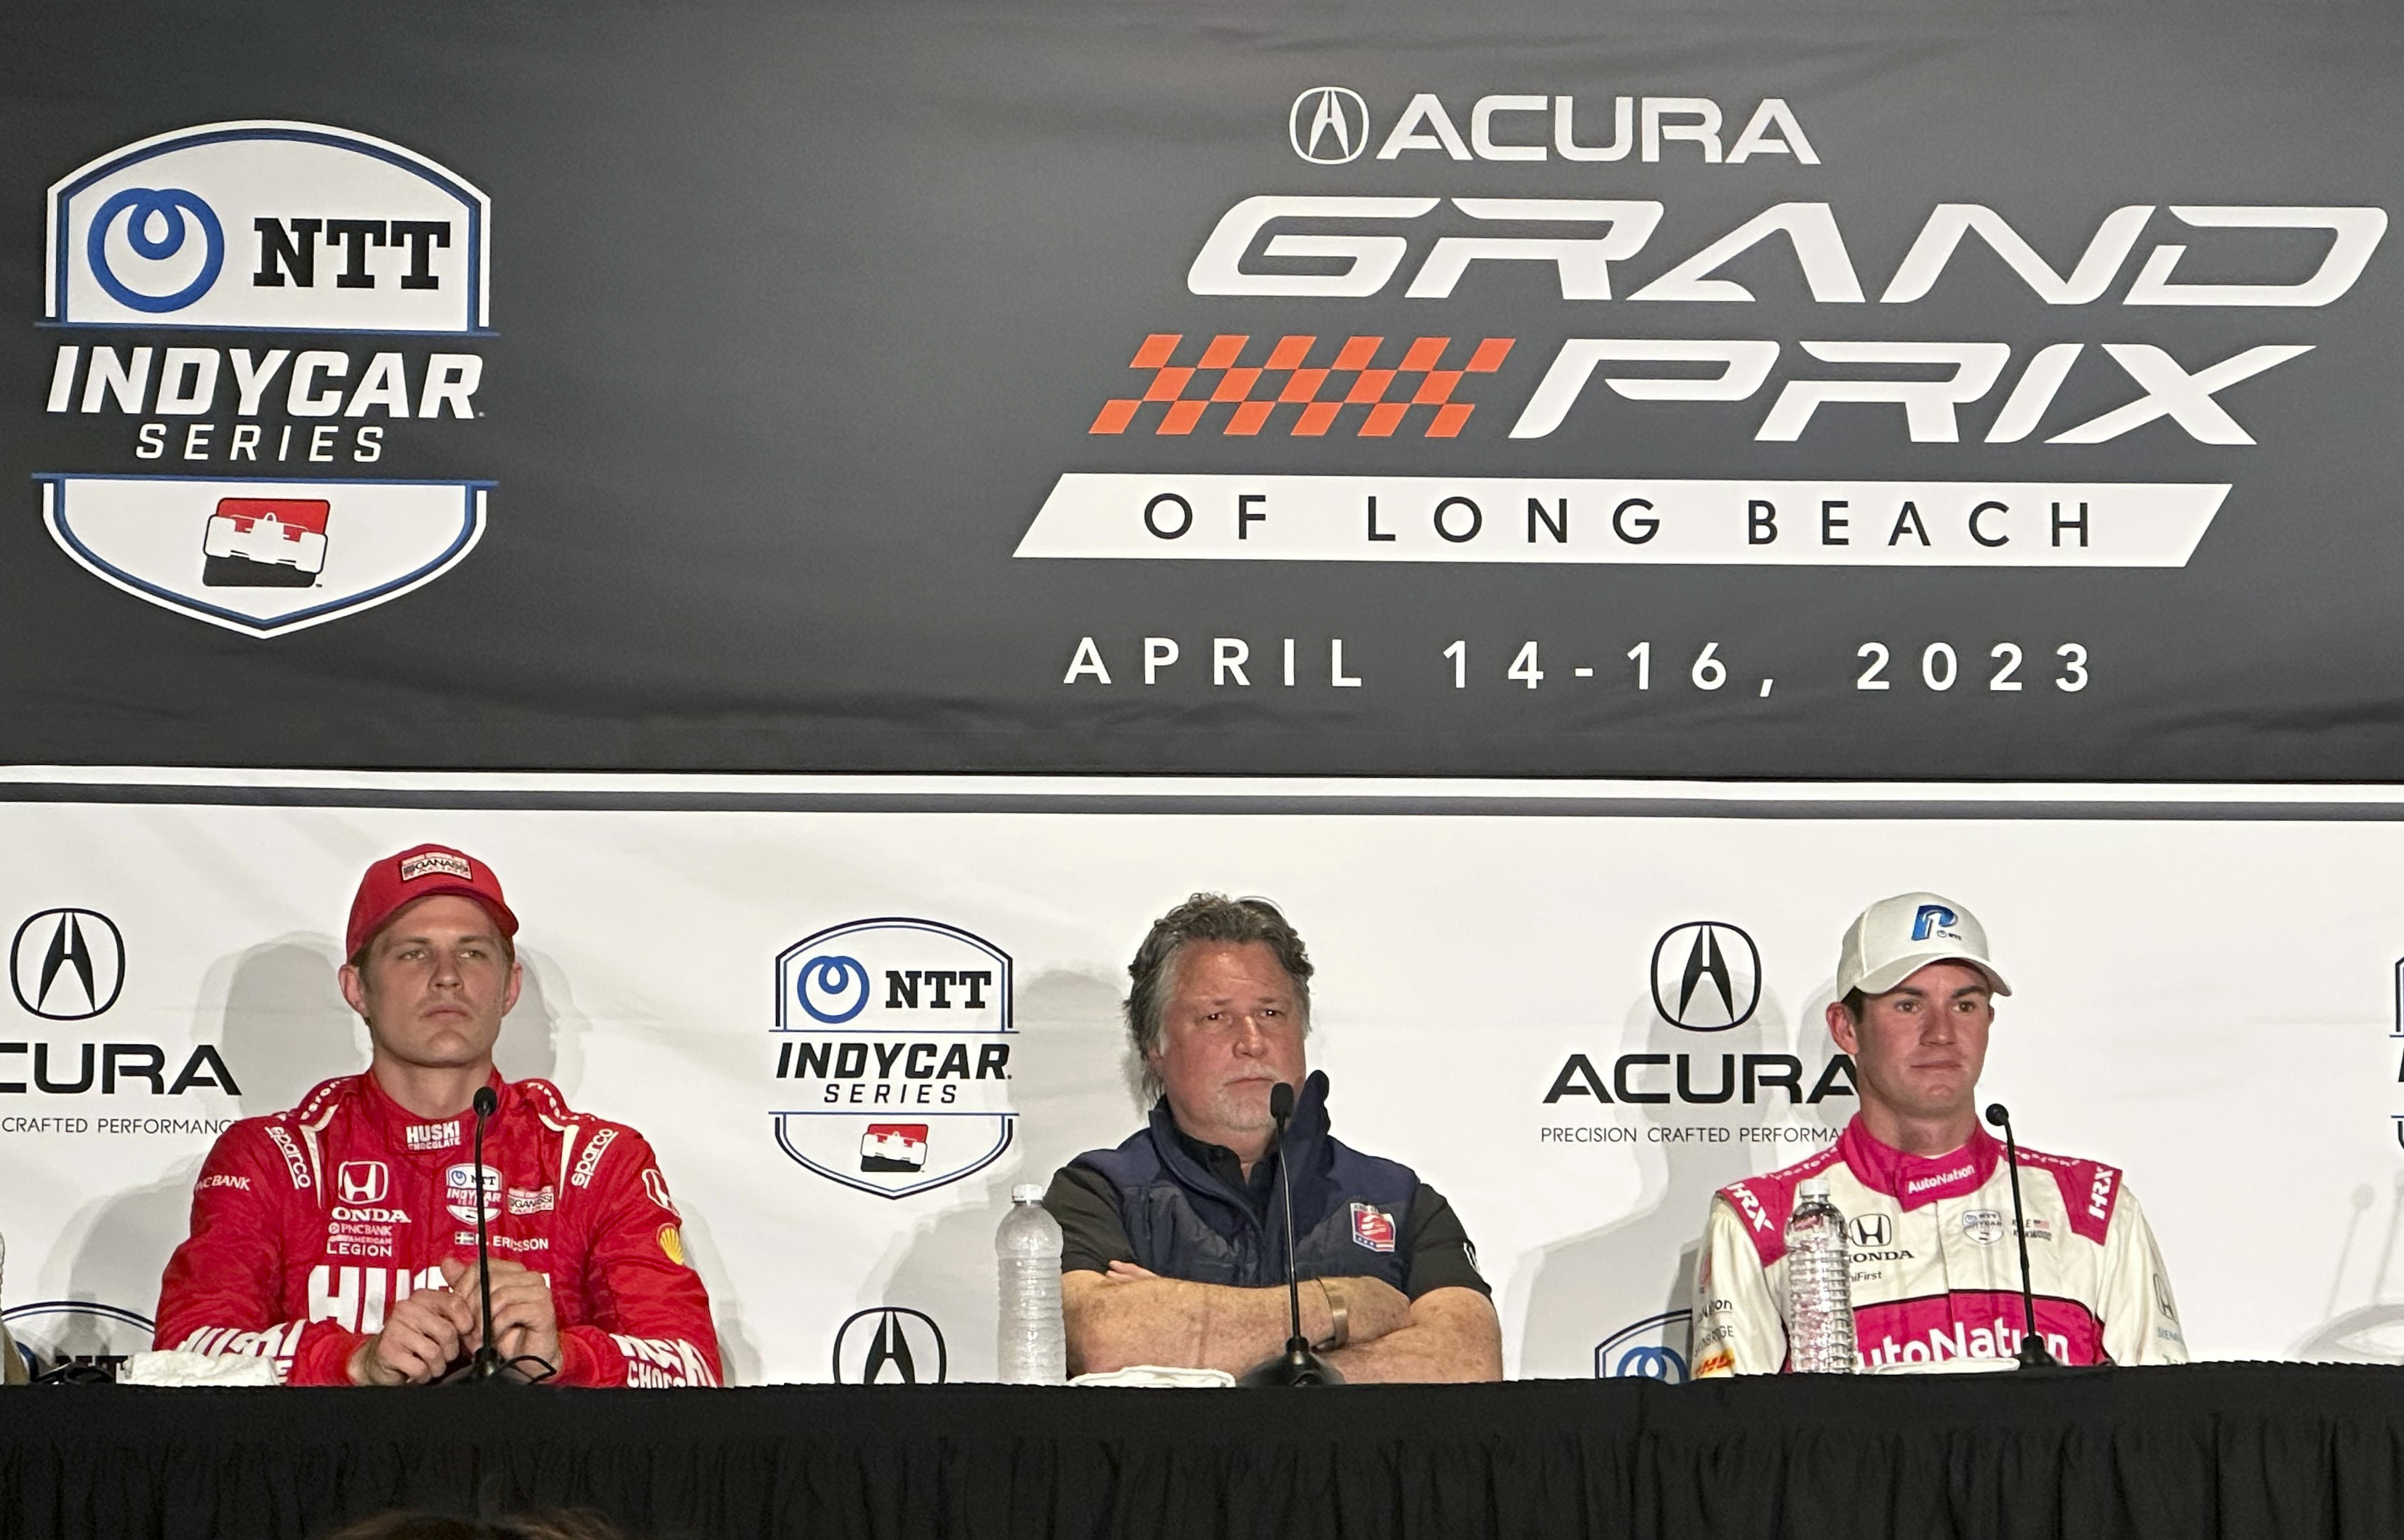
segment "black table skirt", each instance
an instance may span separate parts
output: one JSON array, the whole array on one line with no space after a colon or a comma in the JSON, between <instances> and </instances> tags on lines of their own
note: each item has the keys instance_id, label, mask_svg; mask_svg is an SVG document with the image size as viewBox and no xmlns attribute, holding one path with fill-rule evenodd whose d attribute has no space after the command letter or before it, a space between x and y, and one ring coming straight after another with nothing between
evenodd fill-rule
<instances>
[{"instance_id":1,"label":"black table skirt","mask_svg":"<svg viewBox=\"0 0 2404 1540\"><path fill-rule=\"evenodd\" d=\"M398 1505L465 1514L590 1505L641 1536L1040 1537L1605 1535L2021 1537L2038 1540L2404 1536L2404 1370L2355 1366L2219 1365L2056 1375L1666 1384L1625 1379L1301 1392L1103 1391L996 1387L788 1387L708 1393L467 1388L407 1392L36 1387L0 1393L0 1535L314 1540L340 1523Z\"/></svg>"}]
</instances>

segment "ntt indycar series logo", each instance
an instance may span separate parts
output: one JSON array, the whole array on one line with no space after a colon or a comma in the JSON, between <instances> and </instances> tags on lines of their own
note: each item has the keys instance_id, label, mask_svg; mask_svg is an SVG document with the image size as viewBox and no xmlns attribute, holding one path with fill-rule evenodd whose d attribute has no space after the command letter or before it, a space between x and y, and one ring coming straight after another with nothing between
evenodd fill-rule
<instances>
[{"instance_id":1,"label":"ntt indycar series logo","mask_svg":"<svg viewBox=\"0 0 2404 1540\"><path fill-rule=\"evenodd\" d=\"M303 628L396 599L446 573L475 547L485 525L488 482L395 474L413 447L477 415L489 320L489 201L471 184L423 155L376 137L324 124L251 120L190 128L125 146L75 170L49 189L44 321L61 336L50 357L46 411L54 417L121 421L128 430L116 464L37 474L48 529L71 560L119 590L207 623L262 637Z\"/></svg>"},{"instance_id":2,"label":"ntt indycar series logo","mask_svg":"<svg viewBox=\"0 0 2404 1540\"><path fill-rule=\"evenodd\" d=\"M73 172L52 188L47 262L48 321L65 326L476 334L487 330L489 202L482 192L442 166L398 145L342 129L298 122L255 121L215 124L156 136L113 152Z\"/></svg>"},{"instance_id":3,"label":"ntt indycar series logo","mask_svg":"<svg viewBox=\"0 0 2404 1540\"><path fill-rule=\"evenodd\" d=\"M824 1178L895 1199L953 1183L990 1164L1010 1146L1016 1116L1011 1099L1013 965L1008 953L967 931L928 918L881 917L853 921L819 931L788 948L776 959L776 1060L778 1110L772 1114L776 1143L790 1157Z\"/></svg>"}]
</instances>

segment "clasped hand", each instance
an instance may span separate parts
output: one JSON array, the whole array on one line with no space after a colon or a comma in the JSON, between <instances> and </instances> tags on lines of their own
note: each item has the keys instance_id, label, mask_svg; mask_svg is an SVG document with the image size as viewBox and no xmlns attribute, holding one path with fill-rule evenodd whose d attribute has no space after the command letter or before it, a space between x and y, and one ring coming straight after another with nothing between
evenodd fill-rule
<instances>
[{"instance_id":1,"label":"clasped hand","mask_svg":"<svg viewBox=\"0 0 2404 1540\"><path fill-rule=\"evenodd\" d=\"M448 1258L439 1265L448 1288L417 1290L389 1309L382 1330L360 1344L348 1361L349 1379L356 1384L432 1383L482 1345L482 1314L472 1265ZM556 1366L559 1362L559 1339L554 1303L545 1279L518 1262L496 1258L489 1264L496 1347L504 1363L530 1355Z\"/></svg>"}]
</instances>

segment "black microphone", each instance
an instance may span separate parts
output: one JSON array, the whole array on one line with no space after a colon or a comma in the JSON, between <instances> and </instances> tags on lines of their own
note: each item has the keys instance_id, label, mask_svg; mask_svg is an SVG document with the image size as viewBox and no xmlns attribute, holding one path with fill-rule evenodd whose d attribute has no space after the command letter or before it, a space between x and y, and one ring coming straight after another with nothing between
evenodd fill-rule
<instances>
[{"instance_id":1,"label":"black microphone","mask_svg":"<svg viewBox=\"0 0 2404 1540\"><path fill-rule=\"evenodd\" d=\"M1252 1367L1238 1381L1246 1386L1307 1386L1342 1384L1342 1374L1314 1352L1301 1328L1290 1170L1285 1151L1285 1135L1296 1097L1293 1085L1280 1082L1272 1086L1268 1107L1277 1127L1273 1145L1278 1156L1285 1216L1285 1266L1289 1295L1291 1334L1282 1353Z\"/></svg>"},{"instance_id":2,"label":"black microphone","mask_svg":"<svg viewBox=\"0 0 2404 1540\"><path fill-rule=\"evenodd\" d=\"M482 1339L463 1377L468 1381L497 1380L502 1377L502 1365L496 1348L489 1267L489 1239L485 1197L482 1185L485 1122L497 1113L497 1096L488 1085L478 1089L471 1102L476 1120L473 1138L474 1203L477 1221L478 1263L482 1328Z\"/></svg>"},{"instance_id":3,"label":"black microphone","mask_svg":"<svg viewBox=\"0 0 2404 1540\"><path fill-rule=\"evenodd\" d=\"M2034 1306L2034 1294L2022 1206L2017 1148L2007 1110L2001 1102L1990 1104L1985 1111L1986 1122L2004 1130L2014 1208L2014 1220L2022 1288L2025 1332L2017 1356L2021 1369L2061 1367L2048 1351L2037 1327Z\"/></svg>"}]
</instances>

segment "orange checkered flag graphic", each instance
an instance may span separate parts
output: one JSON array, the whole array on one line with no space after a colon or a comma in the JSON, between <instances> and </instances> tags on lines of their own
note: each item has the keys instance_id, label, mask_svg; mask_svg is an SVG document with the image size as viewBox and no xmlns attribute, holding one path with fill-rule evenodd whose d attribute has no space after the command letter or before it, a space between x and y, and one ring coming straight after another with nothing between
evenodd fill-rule
<instances>
[{"instance_id":1,"label":"orange checkered flag graphic","mask_svg":"<svg viewBox=\"0 0 2404 1540\"><path fill-rule=\"evenodd\" d=\"M1474 411L1473 403L1452 399L1465 374L1496 372L1510 353L1514 338L1483 338L1461 367L1441 368L1453 339L1423 336L1410 341L1395 365L1376 367L1388 340L1376 335L1346 338L1326 365L1309 363L1320 338L1293 333L1277 339L1261 364L1241 362L1251 338L1247 334L1214 334L1192 365L1173 362L1185 337L1181 333L1154 333L1146 338L1129 365L1153 376L1141 395L1107 400L1088 431L1096 436L1127 433L1148 405L1165 406L1153 426L1154 435L1178 436L1195 433L1213 406L1232 409L1216 418L1222 435L1250 438L1265 430L1281 406L1297 408L1282 419L1291 437L1321 437L1336 428L1348 408L1364 408L1352 419L1354 436L1385 438L1403 430L1415 409L1428 408L1419 418L1423 438L1457 437Z\"/></svg>"}]
</instances>

